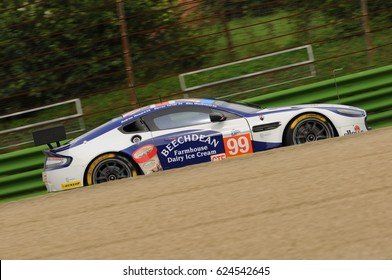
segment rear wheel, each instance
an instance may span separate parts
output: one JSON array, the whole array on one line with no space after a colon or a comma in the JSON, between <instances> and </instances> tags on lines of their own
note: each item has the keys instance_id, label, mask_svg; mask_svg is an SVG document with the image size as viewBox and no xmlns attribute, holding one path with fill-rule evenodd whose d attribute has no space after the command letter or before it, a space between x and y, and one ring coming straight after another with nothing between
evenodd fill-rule
<instances>
[{"instance_id":1,"label":"rear wheel","mask_svg":"<svg viewBox=\"0 0 392 280\"><path fill-rule=\"evenodd\" d=\"M292 121L289 125L286 131L284 138L284 143L287 145L291 145L300 144L308 142L312 142L334 137L334 132L332 126L328 120L324 116L314 113L306 114L299 116Z\"/></svg>"},{"instance_id":2,"label":"rear wheel","mask_svg":"<svg viewBox=\"0 0 392 280\"><path fill-rule=\"evenodd\" d=\"M109 153L100 156L93 161L89 166L87 170L86 177L87 185L99 184L100 183L117 180L129 177L137 176L136 170L132 164L128 159L123 156L113 153Z\"/></svg>"}]
</instances>

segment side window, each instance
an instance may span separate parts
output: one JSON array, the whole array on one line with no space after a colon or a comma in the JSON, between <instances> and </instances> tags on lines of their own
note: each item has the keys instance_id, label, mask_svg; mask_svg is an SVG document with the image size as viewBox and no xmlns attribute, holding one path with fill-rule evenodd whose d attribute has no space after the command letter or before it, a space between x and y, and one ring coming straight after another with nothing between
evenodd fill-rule
<instances>
[{"instance_id":1,"label":"side window","mask_svg":"<svg viewBox=\"0 0 392 280\"><path fill-rule=\"evenodd\" d=\"M206 107L198 106L182 106L180 107L176 107L168 108L164 109L143 117L143 119L151 130L163 130L196 125L201 124L210 123L210 117L211 109Z\"/></svg>"},{"instance_id":2,"label":"side window","mask_svg":"<svg viewBox=\"0 0 392 280\"><path fill-rule=\"evenodd\" d=\"M168 129L180 127L196 125L200 124L209 123L210 121L209 113L203 112L196 112L189 111L185 112L175 112L170 114L159 116L153 119L153 121L156 127L161 130L164 129Z\"/></svg>"},{"instance_id":3,"label":"side window","mask_svg":"<svg viewBox=\"0 0 392 280\"><path fill-rule=\"evenodd\" d=\"M128 133L143 132L148 131L148 130L145 124L139 119L136 120L132 122L127 124L120 128L120 132L121 131L124 133Z\"/></svg>"},{"instance_id":4,"label":"side window","mask_svg":"<svg viewBox=\"0 0 392 280\"><path fill-rule=\"evenodd\" d=\"M216 109L212 109L212 112L216 113L220 113L224 115L226 118L226 120L241 118L241 116L228 112Z\"/></svg>"}]
</instances>

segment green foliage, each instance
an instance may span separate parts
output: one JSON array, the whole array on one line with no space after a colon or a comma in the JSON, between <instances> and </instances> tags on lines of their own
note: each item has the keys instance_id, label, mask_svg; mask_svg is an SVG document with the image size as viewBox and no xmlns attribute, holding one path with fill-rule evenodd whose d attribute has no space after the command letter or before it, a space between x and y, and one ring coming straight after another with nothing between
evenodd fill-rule
<instances>
[{"instance_id":1,"label":"green foliage","mask_svg":"<svg viewBox=\"0 0 392 280\"><path fill-rule=\"evenodd\" d=\"M36 104L52 103L56 100L81 96L100 90L114 88L118 85L123 85L126 76L124 66L119 23L115 1L93 0L37 1L5 1L0 4L1 17L0 26L0 53L2 58L0 76L0 99L21 94L25 97L17 100L5 99L2 107L27 107ZM139 0L125 2L126 20L128 24L127 32L131 35L130 50L135 68L134 74L139 82L143 82L168 72L174 72L198 66L202 62L201 58L185 59L175 62L176 57L185 57L203 51L205 47L202 41L194 42L183 41L175 44L167 44L190 36L195 32L180 24L180 15L167 8L177 2L173 0L158 1Z\"/></svg>"},{"instance_id":2,"label":"green foliage","mask_svg":"<svg viewBox=\"0 0 392 280\"><path fill-rule=\"evenodd\" d=\"M198 35L198 29L191 30L187 25L181 23L181 14L174 10L166 8L176 5L177 1L170 0L155 2L157 1L133 1L128 3L125 7L127 14L129 29L130 44L132 53L132 60L135 66L135 74L138 81L143 83L158 76L187 70L201 65L203 59L199 57L184 58L195 54L203 52L206 48L204 41L187 41L183 39Z\"/></svg>"},{"instance_id":3,"label":"green foliage","mask_svg":"<svg viewBox=\"0 0 392 280\"><path fill-rule=\"evenodd\" d=\"M246 1L242 0L206 0L201 3L205 8L210 10L217 11L225 12L228 20L231 20L235 18L239 18L245 16L255 17L266 16L274 13L279 7L282 1L280 0L270 1L272 0L250 0Z\"/></svg>"},{"instance_id":4,"label":"green foliage","mask_svg":"<svg viewBox=\"0 0 392 280\"><path fill-rule=\"evenodd\" d=\"M178 0L124 0L124 7L134 76L139 101L180 92L177 74L201 68L319 41L313 45L317 59L325 59L344 52L364 50L363 38L359 36L350 39L348 35L363 32L360 4L360 0L319 0L311 1L289 0L215 0L196 1L199 6L184 18ZM2 19L0 23L0 97L3 111L8 108L29 107L85 95L112 92L126 87L126 79L116 1L110 0L70 0L64 1L17 0L0 2L0 12ZM374 45L384 44L390 33L386 28L391 22L391 1L368 0L371 29L384 28L385 30L372 34ZM357 63L349 56L339 59L334 67L329 60L317 64L317 68L329 72L331 68ZM244 68L232 73L223 73L222 78L251 70ZM375 50L380 54L390 55L386 47ZM117 99L106 102L113 106L119 104ZM214 94L216 89L211 89L208 94ZM213 77L202 77L208 81ZM384 58L379 54L375 59ZM228 90L223 84L222 91ZM264 83L271 82L269 77ZM193 38L202 35L198 40ZM209 19L198 20L204 17Z\"/></svg>"},{"instance_id":5,"label":"green foliage","mask_svg":"<svg viewBox=\"0 0 392 280\"><path fill-rule=\"evenodd\" d=\"M392 19L392 15L390 11L392 7L392 2L383 0L343 0L339 1L333 0L315 0L311 1L293 0L285 0L285 8L290 11L305 11L317 9L323 7L323 8L320 12L323 17L330 21L340 21L335 27L335 32L338 34L344 34L361 30L362 24L362 17L363 13L361 9L361 3L367 3L368 11L372 18L376 18L384 23L389 23ZM309 27L309 23L313 20L310 14L305 13L296 19L296 24L298 28L305 29Z\"/></svg>"}]
</instances>

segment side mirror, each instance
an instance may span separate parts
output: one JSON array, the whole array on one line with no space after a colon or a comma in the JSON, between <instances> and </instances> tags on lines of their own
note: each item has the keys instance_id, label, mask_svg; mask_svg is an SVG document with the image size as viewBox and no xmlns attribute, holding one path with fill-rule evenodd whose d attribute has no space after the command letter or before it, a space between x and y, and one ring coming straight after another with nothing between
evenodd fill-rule
<instances>
[{"instance_id":1,"label":"side mirror","mask_svg":"<svg viewBox=\"0 0 392 280\"><path fill-rule=\"evenodd\" d=\"M211 122L221 122L226 120L226 118L223 114L218 112L215 112L210 114L210 118Z\"/></svg>"}]
</instances>

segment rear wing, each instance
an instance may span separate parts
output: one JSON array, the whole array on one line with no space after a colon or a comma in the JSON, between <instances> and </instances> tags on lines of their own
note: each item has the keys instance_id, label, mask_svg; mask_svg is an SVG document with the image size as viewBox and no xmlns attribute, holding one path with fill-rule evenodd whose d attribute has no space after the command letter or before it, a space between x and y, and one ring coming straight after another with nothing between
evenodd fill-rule
<instances>
[{"instance_id":1,"label":"rear wing","mask_svg":"<svg viewBox=\"0 0 392 280\"><path fill-rule=\"evenodd\" d=\"M32 132L33 139L36 146L41 146L39 145L47 144L50 149L53 149L52 143L56 143L57 147L60 147L60 141L65 140L66 138L66 134L65 127L62 125L57 125L59 126L54 126L40 129Z\"/></svg>"}]
</instances>

